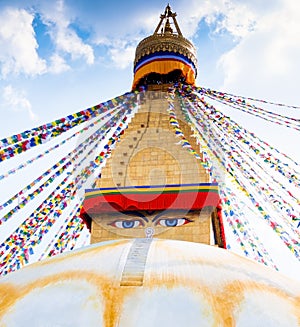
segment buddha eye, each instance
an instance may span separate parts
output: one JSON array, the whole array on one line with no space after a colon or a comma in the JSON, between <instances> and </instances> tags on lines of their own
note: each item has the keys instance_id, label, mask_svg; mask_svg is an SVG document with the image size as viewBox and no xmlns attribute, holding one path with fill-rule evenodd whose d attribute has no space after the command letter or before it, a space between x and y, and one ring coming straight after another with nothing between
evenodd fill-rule
<instances>
[{"instance_id":1,"label":"buddha eye","mask_svg":"<svg viewBox=\"0 0 300 327\"><path fill-rule=\"evenodd\" d=\"M114 227L126 229L135 228L140 226L143 225L143 222L139 220L117 220L119 221L115 221L109 224L110 225Z\"/></svg>"},{"instance_id":2,"label":"buddha eye","mask_svg":"<svg viewBox=\"0 0 300 327\"><path fill-rule=\"evenodd\" d=\"M161 219L156 223L158 224L165 227L176 227L181 226L183 225L191 222L192 221L186 218L164 218L166 219Z\"/></svg>"}]
</instances>

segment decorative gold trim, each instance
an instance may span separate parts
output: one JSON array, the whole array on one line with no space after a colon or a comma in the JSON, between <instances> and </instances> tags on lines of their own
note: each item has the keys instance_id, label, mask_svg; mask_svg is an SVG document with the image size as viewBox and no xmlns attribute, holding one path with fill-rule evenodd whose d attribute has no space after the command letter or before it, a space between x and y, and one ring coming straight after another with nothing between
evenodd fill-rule
<instances>
[{"instance_id":1,"label":"decorative gold trim","mask_svg":"<svg viewBox=\"0 0 300 327\"><path fill-rule=\"evenodd\" d=\"M175 34L154 34L148 37L147 37L140 42L137 47L135 56L134 65L135 66L141 58L145 56L156 52L163 51L169 51L181 54L191 60L197 69L197 65L196 50L192 43L188 40L182 36Z\"/></svg>"}]
</instances>

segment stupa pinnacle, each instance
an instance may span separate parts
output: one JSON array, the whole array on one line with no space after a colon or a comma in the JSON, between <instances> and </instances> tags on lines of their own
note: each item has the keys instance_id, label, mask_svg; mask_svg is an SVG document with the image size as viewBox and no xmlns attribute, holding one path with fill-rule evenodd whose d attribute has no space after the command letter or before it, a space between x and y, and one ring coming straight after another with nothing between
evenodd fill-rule
<instances>
[{"instance_id":1,"label":"stupa pinnacle","mask_svg":"<svg viewBox=\"0 0 300 327\"><path fill-rule=\"evenodd\" d=\"M134 64L134 79L132 88L135 89L139 86L153 84L166 84L171 82L182 81L188 84L194 85L197 74L197 68L196 49L190 41L183 37L176 18L177 14L172 12L171 8L168 4L163 14L161 14L159 22L152 36L147 37L140 42L136 49Z\"/></svg>"}]
</instances>

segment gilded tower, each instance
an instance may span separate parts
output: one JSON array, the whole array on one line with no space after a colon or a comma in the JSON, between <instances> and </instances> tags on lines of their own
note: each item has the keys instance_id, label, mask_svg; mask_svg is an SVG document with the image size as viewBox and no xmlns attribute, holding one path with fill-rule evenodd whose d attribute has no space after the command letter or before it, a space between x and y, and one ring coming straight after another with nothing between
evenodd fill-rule
<instances>
[{"instance_id":1,"label":"gilded tower","mask_svg":"<svg viewBox=\"0 0 300 327\"><path fill-rule=\"evenodd\" d=\"M175 16L168 4L153 34L145 38L137 45L134 64L133 91L138 92L139 107L117 145L101 172L101 177L96 180L94 189L87 190L83 208L84 214L91 219L91 239L92 243L119 238L149 237L175 239L224 246L224 241L219 205L218 187L210 179L209 174L201 164L201 152L191 129L184 119L179 100L175 97L171 109L168 99L169 94L168 90L176 83L194 84L197 71L196 51L192 43L183 37ZM183 146L178 137L178 129L189 146L189 151Z\"/></svg>"},{"instance_id":2,"label":"gilded tower","mask_svg":"<svg viewBox=\"0 0 300 327\"><path fill-rule=\"evenodd\" d=\"M197 67L196 50L192 43L183 36L176 19L176 13L172 12L169 4L165 10L164 14L160 15L160 21L152 35L142 40L137 46L134 63L134 73L133 90L140 85L167 84L182 81L188 84L194 85L197 74Z\"/></svg>"}]
</instances>

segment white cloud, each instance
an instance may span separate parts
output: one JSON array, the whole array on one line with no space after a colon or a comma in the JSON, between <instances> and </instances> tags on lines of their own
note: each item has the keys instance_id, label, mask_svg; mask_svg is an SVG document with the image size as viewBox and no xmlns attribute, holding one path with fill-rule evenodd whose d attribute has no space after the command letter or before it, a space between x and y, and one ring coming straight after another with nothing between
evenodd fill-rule
<instances>
[{"instance_id":1,"label":"white cloud","mask_svg":"<svg viewBox=\"0 0 300 327\"><path fill-rule=\"evenodd\" d=\"M267 99L277 97L277 101L280 100L299 105L298 86L300 83L300 68L299 64L300 50L300 2L289 0L282 0L281 5L278 9L260 16L257 20L257 24L254 30L249 34L232 50L222 56L219 63L225 74L223 89L236 90L242 93Z\"/></svg>"},{"instance_id":2,"label":"white cloud","mask_svg":"<svg viewBox=\"0 0 300 327\"><path fill-rule=\"evenodd\" d=\"M63 58L57 54L55 54L51 56L50 61L51 62L49 67L48 71L54 74L59 74L66 71L70 70L70 66L65 62L64 58Z\"/></svg>"},{"instance_id":3,"label":"white cloud","mask_svg":"<svg viewBox=\"0 0 300 327\"><path fill-rule=\"evenodd\" d=\"M23 73L29 75L35 75L44 73L46 70L46 62L39 58L37 51L38 45L35 38L35 34L32 26L33 16L24 10L8 8L0 12L0 55L1 73L4 78L10 74L18 74Z\"/></svg>"},{"instance_id":4,"label":"white cloud","mask_svg":"<svg viewBox=\"0 0 300 327\"><path fill-rule=\"evenodd\" d=\"M32 121L36 121L37 117L35 113L33 112L32 107L30 102L26 97L25 93L12 87L13 86L9 85L5 87L4 86L2 95L3 101L4 101L3 106L8 108L8 110L21 111L27 111L29 117Z\"/></svg>"},{"instance_id":5,"label":"white cloud","mask_svg":"<svg viewBox=\"0 0 300 327\"><path fill-rule=\"evenodd\" d=\"M130 45L123 41L124 42L114 42L114 45L110 48L109 52L110 54L110 58L113 62L116 67L119 68L123 69L127 67L132 63L133 63L135 54L135 46Z\"/></svg>"},{"instance_id":6,"label":"white cloud","mask_svg":"<svg viewBox=\"0 0 300 327\"><path fill-rule=\"evenodd\" d=\"M232 34L233 36L238 38L247 36L253 29L256 23L256 14L245 4L240 4L238 5L232 2L225 2L224 14L223 18L217 21L216 28L216 33L221 32L225 30Z\"/></svg>"},{"instance_id":7,"label":"white cloud","mask_svg":"<svg viewBox=\"0 0 300 327\"><path fill-rule=\"evenodd\" d=\"M59 1L54 2L54 6L50 9L43 11L43 19L45 24L47 24L50 30L50 35L54 44L56 45L58 51L61 51L65 53L70 54L72 59L84 58L88 64L94 64L94 55L93 48L89 45L83 42L81 38L78 36L74 30L70 28L70 22L65 12L64 2L61 0L57 0Z\"/></svg>"},{"instance_id":8,"label":"white cloud","mask_svg":"<svg viewBox=\"0 0 300 327\"><path fill-rule=\"evenodd\" d=\"M132 35L120 38L116 37L110 39L103 36L99 35L92 41L98 46L105 46L108 50L108 59L112 62L109 62L110 65L118 69L124 69L131 65L134 61L136 47L139 42L142 38L136 35Z\"/></svg>"},{"instance_id":9,"label":"white cloud","mask_svg":"<svg viewBox=\"0 0 300 327\"><path fill-rule=\"evenodd\" d=\"M251 31L255 22L256 16L252 9L244 3L239 3L236 1L231 1L219 0L211 1L205 0L201 1L197 0L190 0L188 6L182 2L175 11L181 14L178 17L179 24L185 37L190 38L197 32L199 22L200 22L203 18L208 25L214 25L215 30L212 32L218 33L225 30L230 33L235 37L241 37L246 35L250 31Z\"/></svg>"},{"instance_id":10,"label":"white cloud","mask_svg":"<svg viewBox=\"0 0 300 327\"><path fill-rule=\"evenodd\" d=\"M70 54L73 59L77 59L83 57L89 65L94 63L94 55L93 50L91 46L83 43L81 39L77 36L75 32L71 30L66 26L62 25L57 26L56 36L55 39L56 45L58 49Z\"/></svg>"}]
</instances>

